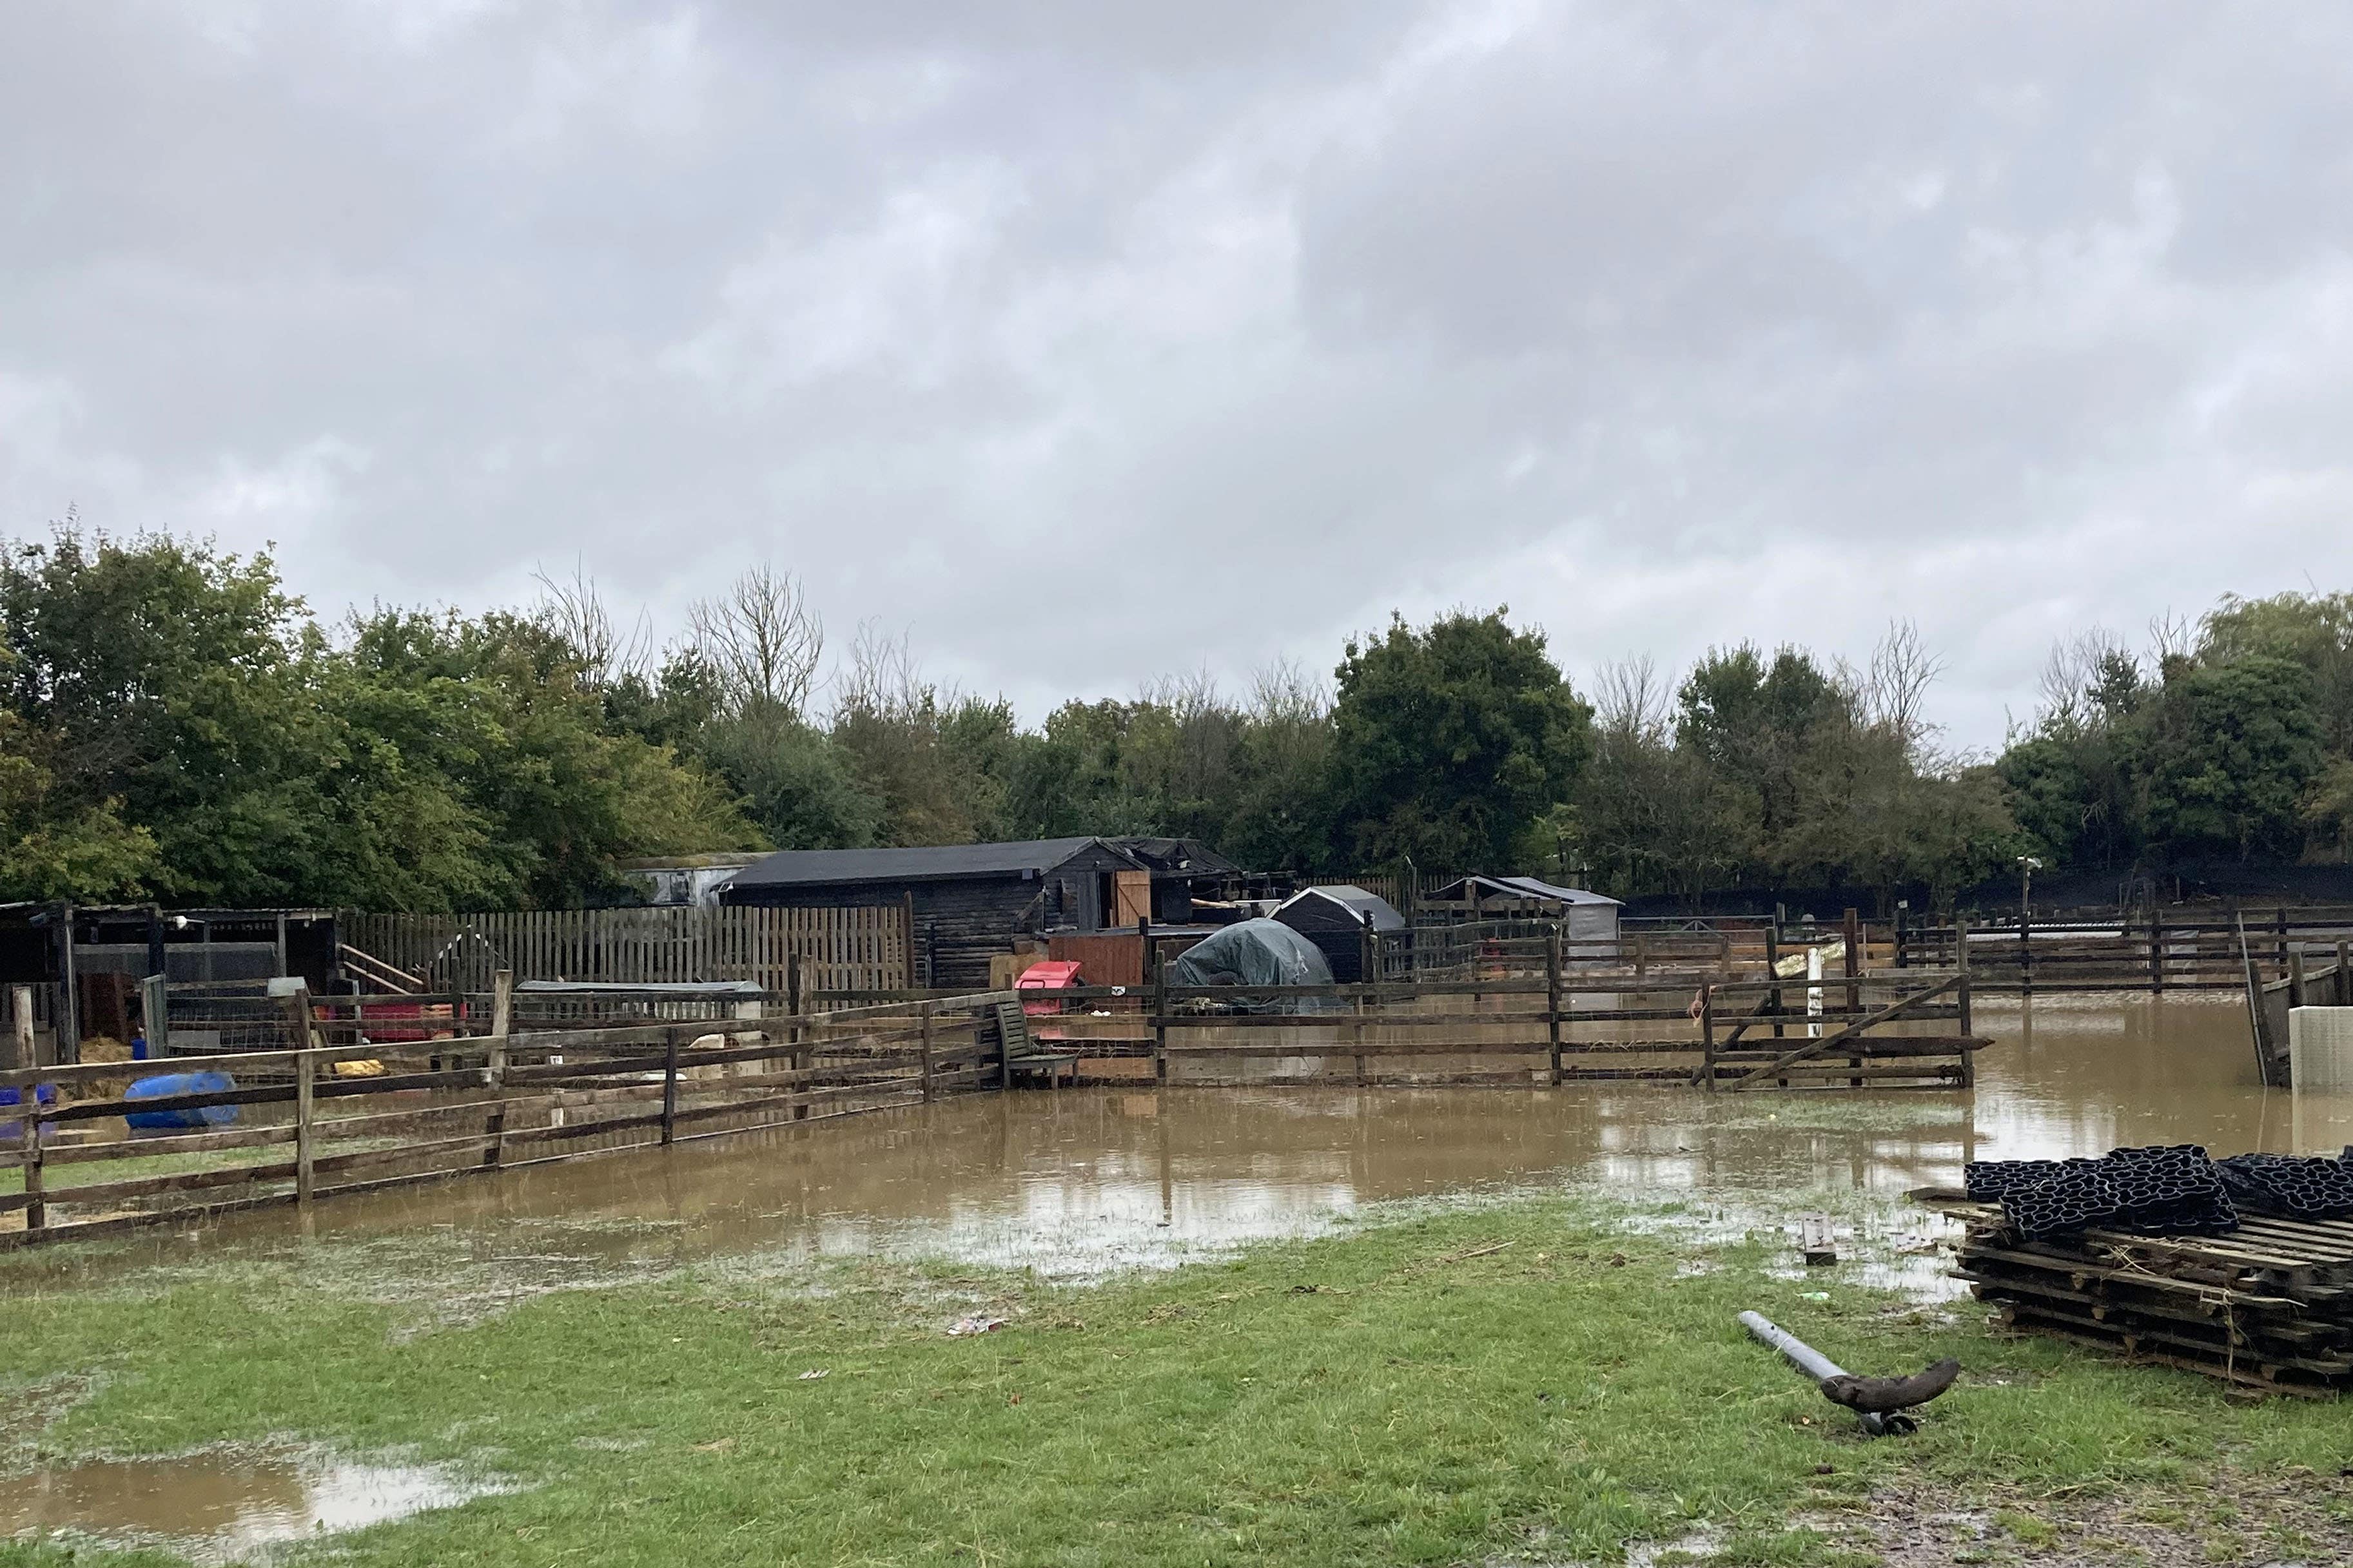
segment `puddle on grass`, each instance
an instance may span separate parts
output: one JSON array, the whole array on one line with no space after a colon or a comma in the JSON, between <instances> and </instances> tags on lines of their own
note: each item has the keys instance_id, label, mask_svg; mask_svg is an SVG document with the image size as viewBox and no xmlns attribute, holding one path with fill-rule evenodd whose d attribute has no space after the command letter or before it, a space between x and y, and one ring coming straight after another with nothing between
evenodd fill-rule
<instances>
[{"instance_id":1,"label":"puddle on grass","mask_svg":"<svg viewBox=\"0 0 2353 1568\"><path fill-rule=\"evenodd\" d=\"M2333 1152L2353 1140L2353 1098L2263 1090L2236 998L2093 997L1978 1002L1978 1026L1999 1043L1981 1056L1975 1092L1698 1092L1680 1087L1611 1084L1542 1089L1110 1089L981 1095L808 1127L374 1194L321 1207L304 1268L343 1272L364 1294L428 1300L467 1316L550 1290L588 1289L711 1258L765 1272L826 1258L939 1258L1076 1279L1179 1262L1254 1240L1324 1231L1369 1205L1571 1188L1653 1209L1680 1207L1701 1233L1727 1239L1821 1208L1849 1228L1867 1282L1915 1287L1942 1275L1935 1223L1901 1202L1906 1188L1957 1184L1966 1160L2096 1153L2119 1143L2200 1142L2220 1152L2255 1149ZM117 1261L212 1266L296 1247L291 1216L254 1213L206 1231L151 1235L111 1255ZM77 1248L13 1259L0 1284L38 1285L52 1271L115 1267Z\"/></svg>"},{"instance_id":2,"label":"puddle on grass","mask_svg":"<svg viewBox=\"0 0 2353 1568\"><path fill-rule=\"evenodd\" d=\"M210 1452L174 1458L95 1461L39 1470L0 1482L0 1539L61 1534L125 1546L161 1545L199 1564L266 1562L277 1545L390 1521L505 1489L499 1483L467 1479L439 1467L362 1464L314 1453L274 1456Z\"/></svg>"}]
</instances>

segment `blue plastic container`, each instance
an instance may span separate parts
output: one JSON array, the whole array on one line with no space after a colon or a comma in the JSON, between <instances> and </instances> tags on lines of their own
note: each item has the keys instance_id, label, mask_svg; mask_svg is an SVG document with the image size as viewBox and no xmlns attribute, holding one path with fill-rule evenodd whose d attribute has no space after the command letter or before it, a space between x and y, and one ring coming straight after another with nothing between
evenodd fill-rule
<instances>
[{"instance_id":1,"label":"blue plastic container","mask_svg":"<svg viewBox=\"0 0 2353 1568\"><path fill-rule=\"evenodd\" d=\"M161 1075L135 1079L123 1098L133 1100L224 1092L237 1088L233 1078L222 1072L203 1072ZM227 1125L237 1121L238 1109L235 1104L126 1113L128 1126L137 1130L182 1130Z\"/></svg>"},{"instance_id":2,"label":"blue plastic container","mask_svg":"<svg viewBox=\"0 0 2353 1568\"><path fill-rule=\"evenodd\" d=\"M0 1121L0 1143L15 1142L22 1138L21 1121ZM53 1106L57 1100L57 1088L51 1084L38 1084L34 1089L37 1106ZM16 1106L23 1103L24 1090L15 1087L0 1087L0 1106Z\"/></svg>"}]
</instances>

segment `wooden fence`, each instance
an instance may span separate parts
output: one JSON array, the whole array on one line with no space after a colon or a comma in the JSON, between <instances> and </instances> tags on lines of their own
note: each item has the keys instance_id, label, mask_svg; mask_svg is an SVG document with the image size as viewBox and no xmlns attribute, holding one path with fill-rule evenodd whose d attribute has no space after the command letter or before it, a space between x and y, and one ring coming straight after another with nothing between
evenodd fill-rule
<instances>
[{"instance_id":1,"label":"wooden fence","mask_svg":"<svg viewBox=\"0 0 2353 1568\"><path fill-rule=\"evenodd\" d=\"M892 990L910 984L908 914L904 905L838 909L677 908L529 911L449 915L346 912L339 916L347 967L375 987L437 993L489 990L493 973L509 969L518 979L649 984L741 981L780 994L789 989L792 959L807 960L806 979L823 990Z\"/></svg>"},{"instance_id":2,"label":"wooden fence","mask_svg":"<svg viewBox=\"0 0 2353 1568\"><path fill-rule=\"evenodd\" d=\"M2142 913L2131 919L2088 921L1905 926L1893 932L1898 965L1946 968L1966 961L1979 989L2036 993L2234 990L2284 979L2297 962L2333 960L2353 939L2353 911L2276 909L2183 917Z\"/></svg>"},{"instance_id":3,"label":"wooden fence","mask_svg":"<svg viewBox=\"0 0 2353 1568\"><path fill-rule=\"evenodd\" d=\"M1967 1087L1974 1083L1973 1053L1990 1043L1972 1031L1970 976L1964 972L1865 971L1843 959L1820 979L1807 979L1802 952L1784 955L1781 973L1728 974L1712 946L1682 952L1584 954L1558 939L1493 939L1463 972L1446 978L1428 973L1358 984L1269 988L1174 986L1165 963L1146 988L1086 986L1053 994L1065 1011L1029 1020L1039 1048L1072 1056L1079 1081L1195 1084L1471 1082L1558 1084L1585 1080L1655 1079L1715 1087Z\"/></svg>"},{"instance_id":4,"label":"wooden fence","mask_svg":"<svg viewBox=\"0 0 2353 1568\"><path fill-rule=\"evenodd\" d=\"M324 1198L638 1148L656 1147L908 1104L1005 1081L1001 993L799 1016L633 1024L600 1028L464 1034L462 1020L442 1019L443 1037L388 1043L381 1039L173 1060L174 1071L233 1074L233 1088L132 1100L121 1094L130 1064L91 1064L0 1071L0 1087L55 1089L60 1100L37 1109L0 1106L0 1247L99 1237L138 1226L281 1204L305 1210ZM83 1135L130 1113L190 1111L235 1106L242 1125L164 1135L84 1141ZM331 1009L401 1005L398 997L333 1002ZM340 1033L332 1016L305 1028L314 1041Z\"/></svg>"}]
</instances>

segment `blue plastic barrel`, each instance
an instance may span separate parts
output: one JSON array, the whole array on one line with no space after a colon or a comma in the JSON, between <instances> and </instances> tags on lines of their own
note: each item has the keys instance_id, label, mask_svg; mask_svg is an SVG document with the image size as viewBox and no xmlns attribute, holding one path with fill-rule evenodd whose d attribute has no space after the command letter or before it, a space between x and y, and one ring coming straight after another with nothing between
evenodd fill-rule
<instances>
[{"instance_id":1,"label":"blue plastic barrel","mask_svg":"<svg viewBox=\"0 0 2353 1568\"><path fill-rule=\"evenodd\" d=\"M22 1135L21 1122L17 1121L0 1121L0 1143L8 1143L20 1140ZM38 1084L34 1090L37 1106L55 1105L57 1099L57 1087L51 1084ZM15 1087L0 1087L0 1106L16 1106L23 1103L24 1090Z\"/></svg>"},{"instance_id":2,"label":"blue plastic barrel","mask_svg":"<svg viewBox=\"0 0 2353 1568\"><path fill-rule=\"evenodd\" d=\"M144 1100L223 1092L236 1089L235 1079L226 1073L206 1071L191 1073L160 1075L135 1079L123 1097L128 1100ZM140 1130L189 1129L229 1124L237 1120L238 1108L233 1104L126 1113L128 1126Z\"/></svg>"}]
</instances>

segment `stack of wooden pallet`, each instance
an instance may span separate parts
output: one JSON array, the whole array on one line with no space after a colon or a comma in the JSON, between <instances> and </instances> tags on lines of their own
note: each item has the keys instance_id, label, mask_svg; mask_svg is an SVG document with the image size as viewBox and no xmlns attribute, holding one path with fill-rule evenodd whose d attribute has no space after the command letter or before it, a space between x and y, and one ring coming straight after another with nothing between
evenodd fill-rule
<instances>
[{"instance_id":1,"label":"stack of wooden pallet","mask_svg":"<svg viewBox=\"0 0 2353 1568\"><path fill-rule=\"evenodd\" d=\"M2159 1237L2099 1228L2034 1242L2019 1237L1997 1203L1971 1203L1961 1190L1921 1189L1913 1196L1965 1224L1957 1273L2012 1327L2116 1351L2133 1358L2188 1368L2255 1389L2318 1394L2353 1386L2353 1220L2312 1221L2248 1216L2227 1236Z\"/></svg>"}]
</instances>

